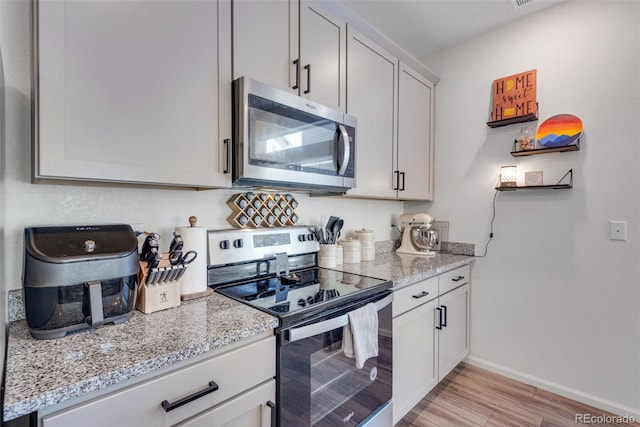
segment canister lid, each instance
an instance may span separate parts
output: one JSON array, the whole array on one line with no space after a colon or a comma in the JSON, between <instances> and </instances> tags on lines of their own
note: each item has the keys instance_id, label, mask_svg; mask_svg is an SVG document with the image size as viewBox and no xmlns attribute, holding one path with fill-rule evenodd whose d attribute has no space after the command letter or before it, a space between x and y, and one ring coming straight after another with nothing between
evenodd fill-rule
<instances>
[{"instance_id":1,"label":"canister lid","mask_svg":"<svg viewBox=\"0 0 640 427\"><path fill-rule=\"evenodd\" d=\"M120 224L111 225L69 226L39 227L25 228L25 249L31 256L45 262L56 263L75 262L89 259L93 260L103 258L116 258L123 257L137 251L138 247L138 241L130 225Z\"/></svg>"}]
</instances>

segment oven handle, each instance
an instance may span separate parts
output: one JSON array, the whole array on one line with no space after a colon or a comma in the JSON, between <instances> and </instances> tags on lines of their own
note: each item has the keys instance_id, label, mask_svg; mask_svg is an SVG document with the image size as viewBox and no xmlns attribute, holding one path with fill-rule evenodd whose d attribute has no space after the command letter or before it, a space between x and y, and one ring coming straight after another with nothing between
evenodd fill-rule
<instances>
[{"instance_id":1,"label":"oven handle","mask_svg":"<svg viewBox=\"0 0 640 427\"><path fill-rule=\"evenodd\" d=\"M310 325L297 328L288 329L288 341L293 342L317 335L345 326L349 323L348 314L346 314ZM374 303L376 307L377 311L379 311L393 302L393 292L386 297Z\"/></svg>"}]
</instances>

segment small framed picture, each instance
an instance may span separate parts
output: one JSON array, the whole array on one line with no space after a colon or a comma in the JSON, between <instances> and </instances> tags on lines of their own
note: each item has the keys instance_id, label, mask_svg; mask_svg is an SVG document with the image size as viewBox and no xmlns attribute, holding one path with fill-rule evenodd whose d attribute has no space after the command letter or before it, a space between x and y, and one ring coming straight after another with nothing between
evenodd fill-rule
<instances>
[{"instance_id":1,"label":"small framed picture","mask_svg":"<svg viewBox=\"0 0 640 427\"><path fill-rule=\"evenodd\" d=\"M543 172L541 171L535 171L531 172L525 172L525 185L528 186L536 186L543 185Z\"/></svg>"}]
</instances>

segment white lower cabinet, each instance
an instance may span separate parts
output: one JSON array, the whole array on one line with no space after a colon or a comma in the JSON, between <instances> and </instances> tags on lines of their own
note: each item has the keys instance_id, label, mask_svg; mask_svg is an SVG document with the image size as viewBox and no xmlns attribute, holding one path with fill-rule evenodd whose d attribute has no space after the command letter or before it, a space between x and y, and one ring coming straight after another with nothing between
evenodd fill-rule
<instances>
[{"instance_id":1,"label":"white lower cabinet","mask_svg":"<svg viewBox=\"0 0 640 427\"><path fill-rule=\"evenodd\" d=\"M438 329L438 376L439 380L443 379L461 360L469 354L469 320L468 316L469 308L469 284L467 284L439 297L439 311L436 311L436 326L439 326L437 317L441 312L442 318L441 329Z\"/></svg>"},{"instance_id":2,"label":"white lower cabinet","mask_svg":"<svg viewBox=\"0 0 640 427\"><path fill-rule=\"evenodd\" d=\"M104 426L138 427L147 426L161 427L179 425L213 427L218 426L241 426L246 427L270 425L275 409L275 337L270 336L229 351L216 352L213 356L190 365L164 373L148 379L61 410L37 414L41 427Z\"/></svg>"},{"instance_id":3,"label":"white lower cabinet","mask_svg":"<svg viewBox=\"0 0 640 427\"><path fill-rule=\"evenodd\" d=\"M395 290L393 312L393 424L397 423L402 418L469 353L469 321L470 273L469 266L464 266L438 276Z\"/></svg>"}]
</instances>

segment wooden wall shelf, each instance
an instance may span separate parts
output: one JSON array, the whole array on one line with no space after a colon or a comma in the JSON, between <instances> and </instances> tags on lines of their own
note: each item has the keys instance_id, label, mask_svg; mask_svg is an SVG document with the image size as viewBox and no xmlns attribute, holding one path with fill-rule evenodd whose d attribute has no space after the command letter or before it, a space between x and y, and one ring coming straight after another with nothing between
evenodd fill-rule
<instances>
[{"instance_id":1,"label":"wooden wall shelf","mask_svg":"<svg viewBox=\"0 0 640 427\"><path fill-rule=\"evenodd\" d=\"M513 149L512 147L511 155L515 157L526 156L558 152L580 151L580 138L573 143L569 145L560 147L539 148L537 149L517 151L516 149L518 141L514 139Z\"/></svg>"},{"instance_id":2,"label":"wooden wall shelf","mask_svg":"<svg viewBox=\"0 0 640 427\"><path fill-rule=\"evenodd\" d=\"M560 189L571 189L573 186L573 169L570 169L556 184L548 185L536 185L526 186L504 187L494 187L498 191L509 191L530 190L551 189L555 190ZM569 179L569 183L561 183L568 177Z\"/></svg>"}]
</instances>

